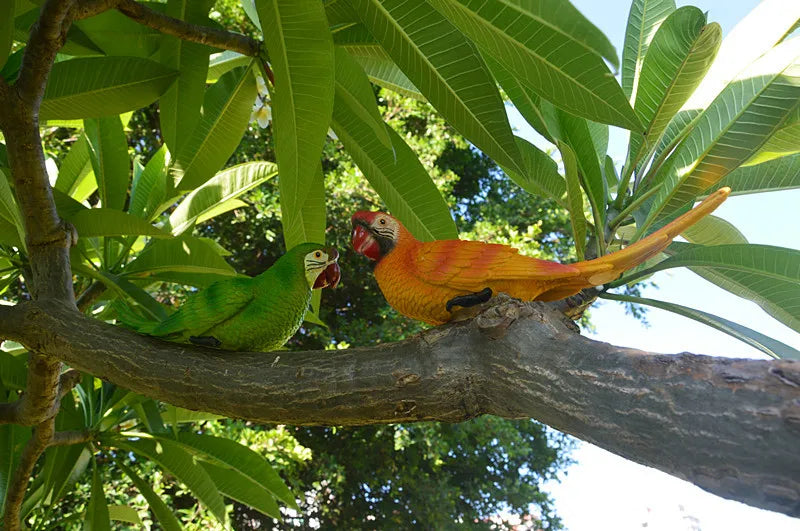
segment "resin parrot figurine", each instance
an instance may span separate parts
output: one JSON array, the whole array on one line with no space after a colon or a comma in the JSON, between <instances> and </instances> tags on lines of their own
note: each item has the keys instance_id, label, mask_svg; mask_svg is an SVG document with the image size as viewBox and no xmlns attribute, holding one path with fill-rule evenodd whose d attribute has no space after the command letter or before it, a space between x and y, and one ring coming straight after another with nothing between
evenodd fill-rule
<instances>
[{"instance_id":1,"label":"resin parrot figurine","mask_svg":"<svg viewBox=\"0 0 800 531\"><path fill-rule=\"evenodd\" d=\"M469 307L488 301L493 295L502 292L522 300L554 301L573 295L585 288L601 285L613 281L625 271L656 255L667 247L676 236L718 207L729 195L730 189L726 187L713 192L698 206L647 237L623 249L596 259L569 264L563 264L520 255L516 249L506 245L460 240L419 241L395 218L382 212L359 211L353 217L352 247L355 251L376 262L374 274L380 288L390 305L406 316L434 325L442 324L452 319L454 306Z\"/></svg>"},{"instance_id":2,"label":"resin parrot figurine","mask_svg":"<svg viewBox=\"0 0 800 531\"><path fill-rule=\"evenodd\" d=\"M129 310L120 312L120 321L139 332L177 342L185 342L231 350L268 351L280 347L293 336L300 326L309 307L313 290L337 285L340 279L337 250L312 243L303 243L292 248L263 273L255 277L239 277L218 281L189 297L177 311L159 323L148 322L139 318Z\"/></svg>"}]
</instances>

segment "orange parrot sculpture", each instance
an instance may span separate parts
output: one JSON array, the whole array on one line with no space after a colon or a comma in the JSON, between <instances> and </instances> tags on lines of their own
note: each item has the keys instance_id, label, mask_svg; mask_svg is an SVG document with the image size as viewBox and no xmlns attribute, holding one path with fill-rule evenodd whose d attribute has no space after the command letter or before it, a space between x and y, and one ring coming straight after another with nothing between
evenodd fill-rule
<instances>
[{"instance_id":1,"label":"orange parrot sculpture","mask_svg":"<svg viewBox=\"0 0 800 531\"><path fill-rule=\"evenodd\" d=\"M591 260L568 264L563 264L520 255L516 249L506 245L462 240L419 241L396 219L383 212L360 211L353 215L352 245L355 251L376 262L374 274L380 288L390 305L406 316L434 325L442 324L452 319L454 306L465 308L488 301L493 295L502 292L524 301L554 301L573 295L585 288L601 285L615 280L625 271L654 256L669 246L673 238L717 208L729 196L730 188L725 187L714 192L696 207L645 238L619 251Z\"/></svg>"}]
</instances>

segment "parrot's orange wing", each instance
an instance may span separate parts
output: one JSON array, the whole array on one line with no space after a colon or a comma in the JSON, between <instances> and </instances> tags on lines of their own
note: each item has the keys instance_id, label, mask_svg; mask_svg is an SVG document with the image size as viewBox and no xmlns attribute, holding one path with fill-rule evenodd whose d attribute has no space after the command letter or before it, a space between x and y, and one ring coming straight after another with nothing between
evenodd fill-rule
<instances>
[{"instance_id":1,"label":"parrot's orange wing","mask_svg":"<svg viewBox=\"0 0 800 531\"><path fill-rule=\"evenodd\" d=\"M490 282L509 280L549 280L574 277L580 274L580 269L572 265L537 259L520 255L516 249L506 245L485 243L477 241L451 240L440 240L421 243L413 265L418 277L433 285L448 286L455 289L470 291L480 291Z\"/></svg>"}]
</instances>

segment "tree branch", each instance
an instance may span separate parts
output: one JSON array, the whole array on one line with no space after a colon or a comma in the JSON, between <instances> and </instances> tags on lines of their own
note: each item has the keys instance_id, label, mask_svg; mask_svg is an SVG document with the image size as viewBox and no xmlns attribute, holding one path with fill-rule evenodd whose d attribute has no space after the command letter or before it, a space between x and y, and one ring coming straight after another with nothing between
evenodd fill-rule
<instances>
[{"instance_id":1,"label":"tree branch","mask_svg":"<svg viewBox=\"0 0 800 531\"><path fill-rule=\"evenodd\" d=\"M260 43L256 40L241 34L209 27L185 22L150 9L134 0L118 0L116 7L122 13L139 23L157 30L163 33L188 41L195 42L221 49L234 51L247 56L258 56L260 49Z\"/></svg>"},{"instance_id":2,"label":"tree branch","mask_svg":"<svg viewBox=\"0 0 800 531\"><path fill-rule=\"evenodd\" d=\"M9 531L17 531L21 530L20 512L29 481L31 477L35 463L51 442L54 434L55 419L51 418L38 425L33 429L31 437L27 442L24 448L18 465L7 491L5 512L3 517L5 529Z\"/></svg>"},{"instance_id":3,"label":"tree branch","mask_svg":"<svg viewBox=\"0 0 800 531\"><path fill-rule=\"evenodd\" d=\"M80 444L91 441L94 435L90 430L78 430L74 431L55 432L53 436L48 446L48 447L57 446L65 446L69 445Z\"/></svg>"},{"instance_id":4,"label":"tree branch","mask_svg":"<svg viewBox=\"0 0 800 531\"><path fill-rule=\"evenodd\" d=\"M729 359L688 354L672 355L651 354L592 341L576 334L564 317L541 303L524 304L499 297L500 303L472 321L433 329L403 342L341 351L233 353L162 342L81 315L72 307L53 302L21 304L13 323L0 319L0 334L57 356L74 367L141 393L179 406L262 422L302 425L352 425L430 420L458 422L486 413L509 418L534 418L637 462L651 466L690 481L715 494L800 517L800 363L783 360L769 361Z\"/></svg>"},{"instance_id":5,"label":"tree branch","mask_svg":"<svg viewBox=\"0 0 800 531\"><path fill-rule=\"evenodd\" d=\"M19 77L14 85L5 91L0 107L0 122L5 138L11 172L24 223L31 271L31 291L34 298L52 298L74 301L68 251L75 239L74 229L63 222L57 213L47 175L39 130L38 113L50 70L58 49L62 46L71 23L70 14L76 0L46 0L38 20L34 23L23 57Z\"/></svg>"}]
</instances>

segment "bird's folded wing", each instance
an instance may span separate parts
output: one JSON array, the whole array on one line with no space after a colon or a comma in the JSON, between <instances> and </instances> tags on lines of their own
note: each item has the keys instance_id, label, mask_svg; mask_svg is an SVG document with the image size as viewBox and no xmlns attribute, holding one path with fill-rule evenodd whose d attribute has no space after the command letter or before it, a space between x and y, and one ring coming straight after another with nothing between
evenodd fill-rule
<instances>
[{"instance_id":1,"label":"bird's folded wing","mask_svg":"<svg viewBox=\"0 0 800 531\"><path fill-rule=\"evenodd\" d=\"M154 328L152 335L163 337L176 336L204 336L212 328L236 316L253 300L254 296L250 278L234 278L214 283L207 288L193 295L174 313Z\"/></svg>"},{"instance_id":2,"label":"bird's folded wing","mask_svg":"<svg viewBox=\"0 0 800 531\"><path fill-rule=\"evenodd\" d=\"M510 280L528 280L535 279L546 280L575 277L581 272L572 265L537 259L520 255L516 249L506 245L460 240L439 240L422 244L413 265L418 278L435 285L446 285L454 288L467 290L482 289L481 284L487 281Z\"/></svg>"}]
</instances>

